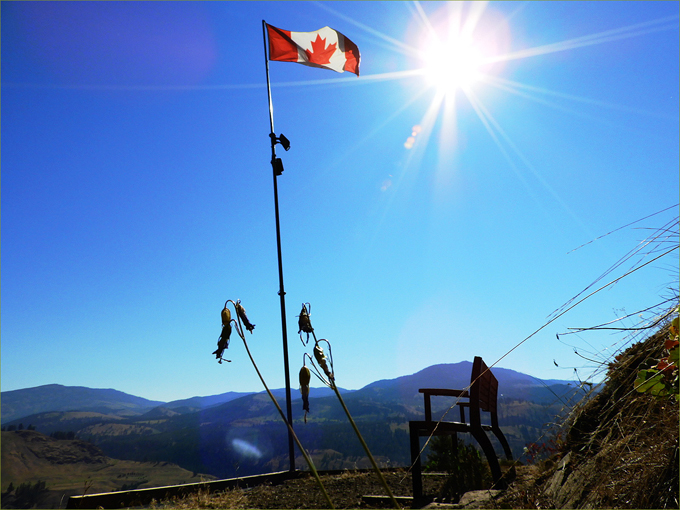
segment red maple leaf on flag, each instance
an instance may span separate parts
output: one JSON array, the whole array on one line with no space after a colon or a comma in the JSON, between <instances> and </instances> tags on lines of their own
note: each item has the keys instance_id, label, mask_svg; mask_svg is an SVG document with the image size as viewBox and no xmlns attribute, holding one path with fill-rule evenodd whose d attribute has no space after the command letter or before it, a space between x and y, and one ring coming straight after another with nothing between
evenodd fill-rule
<instances>
[{"instance_id":1,"label":"red maple leaf on flag","mask_svg":"<svg viewBox=\"0 0 680 510\"><path fill-rule=\"evenodd\" d=\"M329 64L330 62L330 57L335 53L337 44L334 43L326 47L326 39L322 39L318 33L316 39L312 43L312 51L308 50L304 50L310 63L322 65Z\"/></svg>"}]
</instances>

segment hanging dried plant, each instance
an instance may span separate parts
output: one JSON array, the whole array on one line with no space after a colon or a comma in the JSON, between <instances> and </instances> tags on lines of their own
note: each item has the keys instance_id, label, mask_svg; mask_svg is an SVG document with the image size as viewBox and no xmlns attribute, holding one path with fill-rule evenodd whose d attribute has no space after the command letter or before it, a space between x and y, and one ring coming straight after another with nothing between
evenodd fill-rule
<instances>
[{"instance_id":1,"label":"hanging dried plant","mask_svg":"<svg viewBox=\"0 0 680 510\"><path fill-rule=\"evenodd\" d=\"M215 354L220 364L224 360L223 353L228 347L232 330L231 323L231 313L227 306L226 302L224 308L221 313L222 325L223 323L222 331L218 339L217 348L212 354ZM230 362L230 359L225 361Z\"/></svg>"},{"instance_id":2,"label":"hanging dried plant","mask_svg":"<svg viewBox=\"0 0 680 510\"><path fill-rule=\"evenodd\" d=\"M300 390L302 398L303 404L303 410L305 411L304 418L304 422L307 423L307 414L310 410L309 405L309 398L310 388L311 372L307 366L303 365L299 373Z\"/></svg>"},{"instance_id":3,"label":"hanging dried plant","mask_svg":"<svg viewBox=\"0 0 680 510\"><path fill-rule=\"evenodd\" d=\"M302 445L275 398L266 384L250 352L243 330L243 326L252 333L254 325L249 322L244 309L239 300L235 302L228 299L221 313L223 326L222 333L218 341L218 348L214 353L221 364L223 351L227 349L232 329L231 322L234 322L236 331L243 341L247 353L267 393L272 401L306 461L320 488L328 504L328 508L335 508L324 486L311 458ZM300 375L301 390L303 397L303 405L306 413L309 409L309 384L311 377L310 370L303 366ZM227 307L229 301L233 304L236 311L238 321L231 318L231 313Z\"/></svg>"},{"instance_id":4,"label":"hanging dried plant","mask_svg":"<svg viewBox=\"0 0 680 510\"><path fill-rule=\"evenodd\" d=\"M245 327L247 331L249 331L252 335L252 332L255 326L254 324L251 324L247 317L246 312L244 308L241 303L238 299L234 305L238 316L241 321Z\"/></svg>"},{"instance_id":5,"label":"hanging dried plant","mask_svg":"<svg viewBox=\"0 0 680 510\"><path fill-rule=\"evenodd\" d=\"M334 381L334 375L331 367L329 368L327 359L322 348L319 344L319 342L316 342L313 351L314 356L318 364L324 372L330 381ZM324 341L328 343L328 341L324 339L319 340ZM331 359L331 366L332 368L332 357Z\"/></svg>"},{"instance_id":6,"label":"hanging dried plant","mask_svg":"<svg viewBox=\"0 0 680 510\"><path fill-rule=\"evenodd\" d=\"M307 305L310 303L303 303L302 306L298 321L299 329L298 333L303 344L306 345L309 340L309 334L314 332L313 328L311 324L310 314L307 309ZM302 334L303 332L307 334L307 339L306 341L302 339ZM310 309L311 311L311 304Z\"/></svg>"}]
</instances>

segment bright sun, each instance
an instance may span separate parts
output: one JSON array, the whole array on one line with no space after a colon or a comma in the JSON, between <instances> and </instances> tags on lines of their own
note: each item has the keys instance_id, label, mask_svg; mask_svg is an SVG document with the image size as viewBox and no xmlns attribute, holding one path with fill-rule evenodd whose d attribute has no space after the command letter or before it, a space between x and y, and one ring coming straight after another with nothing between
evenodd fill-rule
<instances>
[{"instance_id":1,"label":"bright sun","mask_svg":"<svg viewBox=\"0 0 680 510\"><path fill-rule=\"evenodd\" d=\"M473 40L465 40L459 37L446 41L442 41L433 36L422 55L424 63L423 71L428 84L435 87L439 93L445 94L452 93L459 89L465 91L471 88L482 77L481 68L485 62L485 56L479 46L475 45Z\"/></svg>"}]
</instances>

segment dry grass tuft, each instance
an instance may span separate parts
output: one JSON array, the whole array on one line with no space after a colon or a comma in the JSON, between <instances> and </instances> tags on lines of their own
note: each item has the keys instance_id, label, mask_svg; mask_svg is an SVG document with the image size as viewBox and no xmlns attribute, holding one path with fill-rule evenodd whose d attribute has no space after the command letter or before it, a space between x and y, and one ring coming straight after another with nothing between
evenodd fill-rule
<instances>
[{"instance_id":1,"label":"dry grass tuft","mask_svg":"<svg viewBox=\"0 0 680 510\"><path fill-rule=\"evenodd\" d=\"M150 509L195 509L199 508L206 509L235 509L246 508L245 504L247 500L242 489L234 489L216 493L211 493L206 490L201 490L197 492L181 498L177 497L159 502L151 501Z\"/></svg>"},{"instance_id":2,"label":"dry grass tuft","mask_svg":"<svg viewBox=\"0 0 680 510\"><path fill-rule=\"evenodd\" d=\"M632 345L610 364L605 386L596 397L576 409L570 420L565 444L561 453L563 460L551 473L542 486L542 506L580 508L678 508L678 405L671 396L657 397L635 391L634 386L637 373L648 360L659 360L664 354L664 339L669 335L667 327L643 341ZM560 467L562 479L556 485L555 476Z\"/></svg>"}]
</instances>

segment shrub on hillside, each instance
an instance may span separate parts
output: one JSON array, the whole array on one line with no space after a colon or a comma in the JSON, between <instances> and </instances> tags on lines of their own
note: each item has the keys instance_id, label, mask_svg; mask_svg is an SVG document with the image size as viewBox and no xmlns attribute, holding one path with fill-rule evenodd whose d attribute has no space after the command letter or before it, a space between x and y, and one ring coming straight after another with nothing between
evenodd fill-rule
<instances>
[{"instance_id":1,"label":"shrub on hillside","mask_svg":"<svg viewBox=\"0 0 680 510\"><path fill-rule=\"evenodd\" d=\"M39 480L33 484L29 482L22 483L18 487L14 488L12 483L8 488L2 495L2 508L33 508L39 505L48 491L46 487L46 481Z\"/></svg>"}]
</instances>

